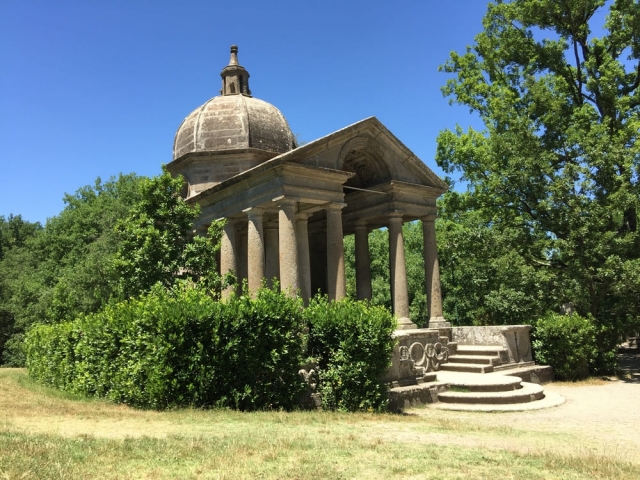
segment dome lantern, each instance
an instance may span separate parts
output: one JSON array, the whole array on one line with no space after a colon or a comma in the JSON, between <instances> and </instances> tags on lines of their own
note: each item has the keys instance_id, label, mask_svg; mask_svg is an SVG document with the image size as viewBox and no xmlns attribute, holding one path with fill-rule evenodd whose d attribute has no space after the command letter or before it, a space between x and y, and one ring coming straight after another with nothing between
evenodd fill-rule
<instances>
[{"instance_id":1,"label":"dome lantern","mask_svg":"<svg viewBox=\"0 0 640 480\"><path fill-rule=\"evenodd\" d=\"M245 68L239 65L237 56L238 48L236 45L231 45L231 54L229 64L221 71L222 83L222 88L220 92L221 95L234 95L241 94L247 96L251 96L251 92L248 85L249 74Z\"/></svg>"}]
</instances>

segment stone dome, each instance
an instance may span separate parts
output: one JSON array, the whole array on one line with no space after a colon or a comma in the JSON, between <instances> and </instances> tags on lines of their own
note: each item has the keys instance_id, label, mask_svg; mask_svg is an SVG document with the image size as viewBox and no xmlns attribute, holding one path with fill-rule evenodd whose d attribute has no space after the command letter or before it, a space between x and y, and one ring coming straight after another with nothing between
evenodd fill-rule
<instances>
[{"instance_id":1,"label":"stone dome","mask_svg":"<svg viewBox=\"0 0 640 480\"><path fill-rule=\"evenodd\" d=\"M254 149L280 154L295 148L295 139L282 113L274 106L264 101L252 97L249 88L249 72L238 64L237 54L238 48L234 44L231 48L231 58L229 64L221 71L222 83L221 95L211 99L188 115L179 127L175 137L173 151L173 161L187 154L195 152L212 152Z\"/></svg>"},{"instance_id":2,"label":"stone dome","mask_svg":"<svg viewBox=\"0 0 640 480\"><path fill-rule=\"evenodd\" d=\"M283 115L276 107L262 100L241 94L233 94L214 97L188 115L179 127L175 137L173 155L174 160L193 152L210 152L246 149L257 149L270 152L284 153L295 147L294 137Z\"/></svg>"}]
</instances>

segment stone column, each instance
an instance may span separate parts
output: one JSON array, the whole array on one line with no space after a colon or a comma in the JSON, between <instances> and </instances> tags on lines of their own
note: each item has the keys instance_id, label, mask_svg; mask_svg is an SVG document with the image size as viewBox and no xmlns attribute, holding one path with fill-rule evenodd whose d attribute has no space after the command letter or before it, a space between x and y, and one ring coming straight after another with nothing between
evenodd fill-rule
<instances>
[{"instance_id":1,"label":"stone column","mask_svg":"<svg viewBox=\"0 0 640 480\"><path fill-rule=\"evenodd\" d=\"M299 277L301 294L305 305L308 305L311 295L311 282L310 259L309 247L308 224L308 219L312 214L301 212L296 215L296 234L299 268Z\"/></svg>"},{"instance_id":2,"label":"stone column","mask_svg":"<svg viewBox=\"0 0 640 480\"><path fill-rule=\"evenodd\" d=\"M398 329L406 329L417 328L417 326L410 321L409 316L408 288L407 283L405 255L402 227L403 223L402 214L398 213L394 213L389 216L389 241L390 263L391 285L392 301L393 311L398 320Z\"/></svg>"},{"instance_id":3,"label":"stone column","mask_svg":"<svg viewBox=\"0 0 640 480\"><path fill-rule=\"evenodd\" d=\"M446 327L451 325L443 317L439 268L436 239L435 222L435 215L422 217L423 235L423 250L425 265L425 285L428 304L429 322L429 327L432 328Z\"/></svg>"},{"instance_id":4,"label":"stone column","mask_svg":"<svg viewBox=\"0 0 640 480\"><path fill-rule=\"evenodd\" d=\"M220 272L222 276L231 273L237 276L237 256L236 233L236 225L233 220L227 219L222 232L220 256ZM235 290L235 286L230 286L222 291L222 299L228 299Z\"/></svg>"},{"instance_id":5,"label":"stone column","mask_svg":"<svg viewBox=\"0 0 640 480\"><path fill-rule=\"evenodd\" d=\"M265 225L265 276L267 280L267 286L271 289L273 286L273 279L279 280L279 249L278 222L270 222Z\"/></svg>"},{"instance_id":6,"label":"stone column","mask_svg":"<svg viewBox=\"0 0 640 480\"><path fill-rule=\"evenodd\" d=\"M343 231L341 211L345 204L331 204L326 208L327 218L327 269L328 291L329 300L340 300L346 297L345 265L344 256Z\"/></svg>"},{"instance_id":7,"label":"stone column","mask_svg":"<svg viewBox=\"0 0 640 480\"><path fill-rule=\"evenodd\" d=\"M243 211L247 213L248 224L247 239L247 255L248 265L247 269L248 287L250 293L254 298L261 287L265 273L265 252L263 230L263 209L254 207Z\"/></svg>"},{"instance_id":8,"label":"stone column","mask_svg":"<svg viewBox=\"0 0 640 480\"><path fill-rule=\"evenodd\" d=\"M369 249L368 238L368 229L366 223L360 223L355 226L355 251L357 300L370 300L372 296L372 292Z\"/></svg>"},{"instance_id":9,"label":"stone column","mask_svg":"<svg viewBox=\"0 0 640 480\"><path fill-rule=\"evenodd\" d=\"M293 297L297 296L300 285L298 269L298 256L295 225L296 223L296 212L297 202L291 200L283 199L278 202L279 208L279 253L280 285L282 291Z\"/></svg>"}]
</instances>

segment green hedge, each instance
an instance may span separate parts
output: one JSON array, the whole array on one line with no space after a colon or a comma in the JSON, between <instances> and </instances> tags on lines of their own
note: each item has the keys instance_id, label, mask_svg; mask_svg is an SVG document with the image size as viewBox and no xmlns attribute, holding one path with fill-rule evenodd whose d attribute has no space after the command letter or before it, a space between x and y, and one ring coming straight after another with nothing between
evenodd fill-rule
<instances>
[{"instance_id":1,"label":"green hedge","mask_svg":"<svg viewBox=\"0 0 640 480\"><path fill-rule=\"evenodd\" d=\"M274 408L292 409L297 403L305 385L297 372L303 357L303 321L300 302L268 290L261 291L255 301L243 295L226 303L215 302L200 289L181 286L172 290L157 287L146 296L109 306L99 313L87 316L70 323L35 327L27 336L27 364L30 376L41 383L65 390L101 397L143 408L163 408L181 406L227 406L243 410Z\"/></svg>"},{"instance_id":2,"label":"green hedge","mask_svg":"<svg viewBox=\"0 0 640 480\"><path fill-rule=\"evenodd\" d=\"M551 313L535 321L532 333L532 345L537 363L553 366L556 379L563 380L576 380L587 377L598 354L596 338L597 338L597 330L591 319L574 314L570 315L563 315Z\"/></svg>"},{"instance_id":3,"label":"green hedge","mask_svg":"<svg viewBox=\"0 0 640 480\"><path fill-rule=\"evenodd\" d=\"M170 290L157 285L148 295L108 306L100 312L82 317L73 322L35 327L28 334L25 342L29 375L40 383L64 390L104 398L138 407L159 409L184 406L221 406L244 410L296 408L307 386L298 372L303 361L307 340L304 330L308 329L308 353L318 359L320 383L319 388L325 409L384 411L387 403L386 386L379 380L389 366L394 343L391 335L397 323L386 309L348 300L329 303L326 298L315 298L303 313L301 302L268 289L262 289L254 300L245 294L223 303L212 300L203 289L182 284Z\"/></svg>"},{"instance_id":4,"label":"green hedge","mask_svg":"<svg viewBox=\"0 0 640 480\"><path fill-rule=\"evenodd\" d=\"M324 297L315 297L305 311L305 315L309 323L309 353L318 361L319 390L322 396L323 408L350 411L384 411L388 403L386 386L380 381L390 364L395 341L391 336L397 325L396 320L386 309L347 299L339 302L330 302Z\"/></svg>"}]
</instances>

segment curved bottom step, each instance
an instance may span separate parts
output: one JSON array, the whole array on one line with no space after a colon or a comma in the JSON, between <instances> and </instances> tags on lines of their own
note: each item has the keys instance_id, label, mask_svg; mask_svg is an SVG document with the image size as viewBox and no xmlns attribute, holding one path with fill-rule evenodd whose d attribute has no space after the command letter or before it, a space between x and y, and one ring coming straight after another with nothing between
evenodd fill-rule
<instances>
[{"instance_id":1,"label":"curved bottom step","mask_svg":"<svg viewBox=\"0 0 640 480\"><path fill-rule=\"evenodd\" d=\"M452 403L437 402L426 405L429 408L442 410L461 411L503 412L518 411L524 411L544 409L562 405L566 400L559 394L546 392L543 399L526 403L504 404L474 404Z\"/></svg>"},{"instance_id":2,"label":"curved bottom step","mask_svg":"<svg viewBox=\"0 0 640 480\"><path fill-rule=\"evenodd\" d=\"M444 403L469 404L487 404L491 405L498 404L513 404L533 402L543 399L545 395L543 387L537 384L521 382L521 387L515 390L495 391L471 391L463 386L455 388L453 385L451 390L444 392L438 394L438 401Z\"/></svg>"}]
</instances>

